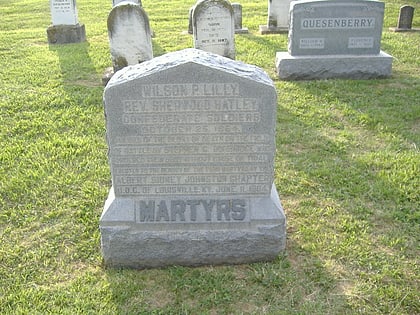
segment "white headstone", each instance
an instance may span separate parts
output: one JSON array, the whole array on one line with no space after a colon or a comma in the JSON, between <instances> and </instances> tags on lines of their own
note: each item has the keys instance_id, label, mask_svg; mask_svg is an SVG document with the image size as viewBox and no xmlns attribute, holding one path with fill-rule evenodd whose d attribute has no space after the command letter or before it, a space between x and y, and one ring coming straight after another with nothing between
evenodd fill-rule
<instances>
[{"instance_id":1,"label":"white headstone","mask_svg":"<svg viewBox=\"0 0 420 315\"><path fill-rule=\"evenodd\" d=\"M126 1L118 4L111 10L108 19L108 32L110 44L110 48L113 66L115 71L119 70L128 65L134 65L153 58L153 53L151 35L148 16L144 10L140 5Z\"/></svg>"},{"instance_id":2,"label":"white headstone","mask_svg":"<svg viewBox=\"0 0 420 315\"><path fill-rule=\"evenodd\" d=\"M52 24L47 29L47 35L49 44L55 44L78 43L86 40L85 26L79 23L78 18L76 4L76 0L50 0L50 7L52 20Z\"/></svg>"},{"instance_id":3,"label":"white headstone","mask_svg":"<svg viewBox=\"0 0 420 315\"><path fill-rule=\"evenodd\" d=\"M104 96L109 157L113 185L100 220L102 250L106 265L141 268L174 265L233 264L274 259L285 246L285 218L276 189L273 183L274 171L276 112L277 104L274 83L261 69L197 49L187 49L158 57L138 65L127 67L115 74L105 89Z\"/></svg>"},{"instance_id":4,"label":"white headstone","mask_svg":"<svg viewBox=\"0 0 420 315\"><path fill-rule=\"evenodd\" d=\"M142 6L142 4L141 0L113 0L112 3L113 7L120 3L125 1L129 1L135 4L137 4L141 6Z\"/></svg>"},{"instance_id":5,"label":"white headstone","mask_svg":"<svg viewBox=\"0 0 420 315\"><path fill-rule=\"evenodd\" d=\"M268 14L267 25L260 25L260 31L262 34L283 33L287 33L289 26L289 12L290 4L293 0L268 0Z\"/></svg>"},{"instance_id":6,"label":"white headstone","mask_svg":"<svg viewBox=\"0 0 420 315\"><path fill-rule=\"evenodd\" d=\"M52 19L52 25L75 25L79 23L78 18L76 4L76 0L50 0L50 4Z\"/></svg>"},{"instance_id":7,"label":"white headstone","mask_svg":"<svg viewBox=\"0 0 420 315\"><path fill-rule=\"evenodd\" d=\"M196 3L193 12L193 22L194 48L199 49L233 59L235 59L235 48L233 8L229 2L225 0L201 0Z\"/></svg>"}]
</instances>

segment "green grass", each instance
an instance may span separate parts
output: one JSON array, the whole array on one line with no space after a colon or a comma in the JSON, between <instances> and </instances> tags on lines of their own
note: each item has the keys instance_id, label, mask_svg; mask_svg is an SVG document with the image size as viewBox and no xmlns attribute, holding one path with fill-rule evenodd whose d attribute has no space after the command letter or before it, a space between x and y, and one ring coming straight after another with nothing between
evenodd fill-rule
<instances>
[{"instance_id":1,"label":"green grass","mask_svg":"<svg viewBox=\"0 0 420 315\"><path fill-rule=\"evenodd\" d=\"M0 293L0 314L369 314L420 314L420 197L420 33L390 33L387 27L396 26L399 6L411 3L416 9L413 26L420 27L419 1L414 0L386 1L382 49L394 57L392 78L382 80L332 80L289 82L279 81L275 76L274 60L276 51L286 51L287 35L258 35L258 25L266 23L267 1L243 0L244 26L250 28L251 34L236 36L237 59L263 68L274 79L278 94L277 153L275 166L276 182L288 220L287 252L273 262L236 266L190 268L175 267L159 270L128 270L106 269L102 263L98 222L110 184L102 100L101 76L105 68L111 65L106 27L106 19L112 3L92 0L78 2L79 20L86 25L88 43L52 46L47 44L46 29L50 23L48 1L30 0L10 1L0 0L1 13L0 40ZM142 1L156 35L153 41L155 56L192 46L191 36L181 34L188 26L188 9L195 1Z\"/></svg>"}]
</instances>

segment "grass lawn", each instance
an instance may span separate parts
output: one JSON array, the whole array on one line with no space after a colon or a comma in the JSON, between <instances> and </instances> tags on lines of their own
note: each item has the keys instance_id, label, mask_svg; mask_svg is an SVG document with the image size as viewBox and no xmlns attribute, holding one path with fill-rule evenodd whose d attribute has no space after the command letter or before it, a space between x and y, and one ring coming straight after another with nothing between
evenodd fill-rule
<instances>
[{"instance_id":1,"label":"grass lawn","mask_svg":"<svg viewBox=\"0 0 420 315\"><path fill-rule=\"evenodd\" d=\"M380 80L332 80L284 82L275 78L275 52L287 50L287 35L258 35L258 27L267 20L267 1L242 0L243 26L249 28L250 34L236 36L237 59L263 68L274 79L278 94L277 151L275 165L276 183L288 220L287 251L273 262L247 265L197 268L175 267L159 270L118 270L104 268L100 251L99 217L111 183L105 136L101 79L104 70L111 65L106 24L112 1L85 0L78 2L79 20L86 25L87 43L49 46L45 30L50 23L49 1L31 0L0 0L0 314L408 314L420 314L420 33L391 33L387 27L396 26L399 7L408 3L416 8L413 26L420 27L420 4L418 0L385 0L386 5L382 49L394 57L392 78ZM155 34L153 44L155 56L192 46L192 37L180 34L188 28L188 9L196 1L161 1L142 0Z\"/></svg>"}]
</instances>

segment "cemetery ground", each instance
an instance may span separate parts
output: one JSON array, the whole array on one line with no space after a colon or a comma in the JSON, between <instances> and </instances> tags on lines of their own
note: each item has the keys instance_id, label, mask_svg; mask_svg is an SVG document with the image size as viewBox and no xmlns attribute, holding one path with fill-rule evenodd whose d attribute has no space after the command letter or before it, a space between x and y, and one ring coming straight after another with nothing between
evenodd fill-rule
<instances>
[{"instance_id":1,"label":"cemetery ground","mask_svg":"<svg viewBox=\"0 0 420 315\"><path fill-rule=\"evenodd\" d=\"M275 52L287 50L287 35L258 35L259 25L266 23L267 1L243 0L243 25L251 30L249 34L236 36L237 60L262 67L274 81L278 92L277 151L275 163L275 180L288 220L287 251L272 262L245 265L190 268L183 267L149 270L106 269L102 262L98 221L111 184L105 136L101 78L105 69L111 65L106 24L112 1L87 0L78 2L79 20L86 25L87 43L48 46L46 32L50 19L48 1L32 0L0 0L1 15L0 40L0 314L372 314L420 314L420 140L420 33L389 33L388 28L396 25L400 5L409 4L416 8L413 26L420 26L420 6L417 0L386 0L382 49L394 57L392 78L380 80L331 80L284 82L275 78ZM180 34L188 28L188 9L195 1L142 1L154 31L153 46L155 56L192 46L192 37Z\"/></svg>"}]
</instances>

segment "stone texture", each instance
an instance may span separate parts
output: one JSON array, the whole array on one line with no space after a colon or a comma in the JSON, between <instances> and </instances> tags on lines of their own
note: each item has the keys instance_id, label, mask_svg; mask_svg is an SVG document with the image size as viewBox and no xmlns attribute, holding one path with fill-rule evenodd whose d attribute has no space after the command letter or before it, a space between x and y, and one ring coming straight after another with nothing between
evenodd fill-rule
<instances>
[{"instance_id":1,"label":"stone texture","mask_svg":"<svg viewBox=\"0 0 420 315\"><path fill-rule=\"evenodd\" d=\"M239 3L232 3L232 5L234 16L234 20L235 34L245 34L249 32L248 29L248 28L243 27L242 22L243 21L242 16L242 5Z\"/></svg>"},{"instance_id":2,"label":"stone texture","mask_svg":"<svg viewBox=\"0 0 420 315\"><path fill-rule=\"evenodd\" d=\"M194 48L221 55L235 60L235 56L234 17L233 8L229 2L225 0L199 0L196 4L192 13L193 15L193 26Z\"/></svg>"},{"instance_id":3,"label":"stone texture","mask_svg":"<svg viewBox=\"0 0 420 315\"><path fill-rule=\"evenodd\" d=\"M350 55L310 56L292 56L286 52L278 52L276 55L276 63L277 73L280 79L287 80L303 80L326 79L336 78L359 79L385 78L390 76L392 71L392 56L384 52L377 55L360 55L354 56Z\"/></svg>"},{"instance_id":4,"label":"stone texture","mask_svg":"<svg viewBox=\"0 0 420 315\"><path fill-rule=\"evenodd\" d=\"M413 28L412 25L413 20L414 16L414 12L415 8L411 6L407 5L403 5L400 9L398 20L397 27L393 27L389 28L391 31L396 32L419 32L420 30L419 28Z\"/></svg>"},{"instance_id":5,"label":"stone texture","mask_svg":"<svg viewBox=\"0 0 420 315\"><path fill-rule=\"evenodd\" d=\"M52 21L52 25L49 26L46 31L49 44L63 44L84 42L86 39L86 33L84 24L79 24L76 4L76 0L62 0L64 1L51 0L50 5Z\"/></svg>"},{"instance_id":6,"label":"stone texture","mask_svg":"<svg viewBox=\"0 0 420 315\"><path fill-rule=\"evenodd\" d=\"M49 44L60 44L77 43L86 41L86 33L84 24L79 24L75 25L52 25L47 28L47 36Z\"/></svg>"},{"instance_id":7,"label":"stone texture","mask_svg":"<svg viewBox=\"0 0 420 315\"><path fill-rule=\"evenodd\" d=\"M142 4L141 0L113 0L112 3L113 3L113 7L120 3L124 2L125 1L131 2L135 4L137 4L141 6L142 6Z\"/></svg>"},{"instance_id":8,"label":"stone texture","mask_svg":"<svg viewBox=\"0 0 420 315\"><path fill-rule=\"evenodd\" d=\"M268 0L268 14L267 25L260 25L260 34L276 34L287 33L289 29L289 7L292 0Z\"/></svg>"},{"instance_id":9,"label":"stone texture","mask_svg":"<svg viewBox=\"0 0 420 315\"><path fill-rule=\"evenodd\" d=\"M291 56L306 55L352 55L379 54L384 14L384 3L377 1L367 1L319 0L315 1L305 0L293 1L291 5L291 18L289 36L289 45L288 50Z\"/></svg>"},{"instance_id":10,"label":"stone texture","mask_svg":"<svg viewBox=\"0 0 420 315\"><path fill-rule=\"evenodd\" d=\"M52 20L52 25L76 25L79 23L78 18L77 9L75 0L51 0L50 5Z\"/></svg>"},{"instance_id":11,"label":"stone texture","mask_svg":"<svg viewBox=\"0 0 420 315\"><path fill-rule=\"evenodd\" d=\"M366 79L387 77L391 75L392 57L380 50L384 11L384 3L371 0L359 0L355 1L345 0L303 0L292 2L290 6L291 15L288 45L288 52L277 52L276 57L277 72L280 78L286 80L305 80L335 78Z\"/></svg>"},{"instance_id":12,"label":"stone texture","mask_svg":"<svg viewBox=\"0 0 420 315\"><path fill-rule=\"evenodd\" d=\"M108 17L107 23L108 29L108 33L110 44L111 57L114 70L115 72L129 65L134 65L153 58L153 53L151 35L151 31L147 14L140 5L130 2L122 2L113 7Z\"/></svg>"},{"instance_id":13,"label":"stone texture","mask_svg":"<svg viewBox=\"0 0 420 315\"><path fill-rule=\"evenodd\" d=\"M100 220L101 242L105 263L109 266L143 268L182 265L236 264L274 259L285 247L286 221L276 189L273 184L274 170L276 107L276 92L272 81L261 69L196 49L189 49L157 57L138 65L128 67L116 73L105 88L104 100L111 172L113 184Z\"/></svg>"}]
</instances>

